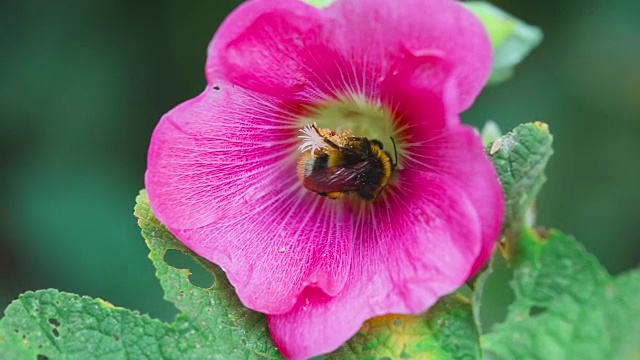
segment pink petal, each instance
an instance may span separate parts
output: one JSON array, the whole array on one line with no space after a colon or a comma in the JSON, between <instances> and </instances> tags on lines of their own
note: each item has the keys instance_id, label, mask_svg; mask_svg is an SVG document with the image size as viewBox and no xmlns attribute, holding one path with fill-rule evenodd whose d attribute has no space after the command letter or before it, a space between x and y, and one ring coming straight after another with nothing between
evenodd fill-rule
<instances>
[{"instance_id":1,"label":"pink petal","mask_svg":"<svg viewBox=\"0 0 640 360\"><path fill-rule=\"evenodd\" d=\"M285 97L292 93L308 91L307 85L311 77L316 83L325 83L327 78L313 78L312 67L318 62L323 63L332 62L334 58L329 50L322 43L323 16L319 10L299 0L257 0L244 3L228 16L216 33L209 47L209 55L206 66L206 71L209 79L223 77L235 84L257 92Z\"/></svg>"},{"instance_id":2,"label":"pink petal","mask_svg":"<svg viewBox=\"0 0 640 360\"><path fill-rule=\"evenodd\" d=\"M329 7L321 10L307 5L298 0L258 0L246 3L231 14L219 29L211 43L206 67L209 77L224 77L233 83L254 91L281 97L316 100L322 97L358 93L372 99L379 99L379 85L392 67L409 54L418 57L427 54L437 55L447 59L455 71L456 100L453 110L458 112L468 108L488 79L492 63L492 50L484 27L474 15L455 1L445 0L406 0L402 3L385 0L338 0Z\"/></svg>"},{"instance_id":3,"label":"pink petal","mask_svg":"<svg viewBox=\"0 0 640 360\"><path fill-rule=\"evenodd\" d=\"M455 0L405 0L399 1L377 0L338 0L327 9L327 16L335 21L330 28L331 33L326 37L336 43L335 48L346 58L353 68L353 73L362 74L362 79L371 79L376 77L365 77L374 68L386 69L407 51L416 56L427 54L438 55L446 59L455 68L458 105L454 110L461 111L469 107L484 86L490 74L493 60L492 49L486 30L477 17Z\"/></svg>"},{"instance_id":4,"label":"pink petal","mask_svg":"<svg viewBox=\"0 0 640 360\"><path fill-rule=\"evenodd\" d=\"M454 70L450 63L437 54L424 54L420 56L408 55L385 77L381 87L382 100L391 108L396 109L397 127L405 130L401 134L404 147L403 166L423 171L431 171L445 174L455 179L461 188L466 190L479 213L483 231L483 248L471 272L470 276L476 273L488 260L498 239L504 214L504 207L502 193L495 168L484 152L481 140L476 131L465 125L460 125L460 120L455 108L457 88Z\"/></svg>"},{"instance_id":5,"label":"pink petal","mask_svg":"<svg viewBox=\"0 0 640 360\"><path fill-rule=\"evenodd\" d=\"M464 125L460 126L460 118L454 110L457 90L453 70L449 63L436 54L425 54L421 56L410 55L404 58L384 80L381 89L383 101L391 108L396 109L397 127L405 129L401 135L405 146L404 167L425 171L432 171L445 174L456 180L461 188L466 191L479 214L483 233L483 245L482 250L471 271L470 276L474 275L488 260L499 237L504 215L504 208L502 192L494 166L485 154L481 140L476 131Z\"/></svg>"},{"instance_id":6,"label":"pink petal","mask_svg":"<svg viewBox=\"0 0 640 360\"><path fill-rule=\"evenodd\" d=\"M396 122L395 127L404 130L400 132L400 142L411 142L413 137L420 133L422 137L428 137L435 136L441 133L446 126L457 126L460 122L457 110L457 92L453 66L438 54L425 54L418 56L407 53L405 57L392 67L384 77L380 87L380 95L382 103L389 109L393 109Z\"/></svg>"},{"instance_id":7,"label":"pink petal","mask_svg":"<svg viewBox=\"0 0 640 360\"><path fill-rule=\"evenodd\" d=\"M479 216L482 232L482 249L471 270L469 276L473 276L488 260L499 237L504 217L504 203L502 190L498 178L496 170L484 151L482 143L477 131L465 125L461 125L447 130L437 136L418 131L414 131L413 145L407 149L408 154L405 166L409 168L426 169L443 175L455 181L459 187L465 190Z\"/></svg>"},{"instance_id":8,"label":"pink petal","mask_svg":"<svg viewBox=\"0 0 640 360\"><path fill-rule=\"evenodd\" d=\"M297 127L290 125L292 115L267 97L256 98L240 89L221 81L217 83L219 90L209 87L199 96L179 106L164 116L154 132L149 150L146 183L152 207L159 219L184 243L200 255L224 268L244 304L256 310L268 313L281 313L291 308L305 285L314 284L333 296L343 288L350 263L353 243L351 239L352 229L348 208L341 206L342 202L323 198L302 188L296 174L297 148Z\"/></svg>"},{"instance_id":9,"label":"pink petal","mask_svg":"<svg viewBox=\"0 0 640 360\"><path fill-rule=\"evenodd\" d=\"M301 294L295 307L286 314L269 316L269 324L276 344L286 357L292 359L303 359L334 350L356 333L364 321L375 316L391 313L417 314L424 311L442 296L455 290L464 282L471 266L480 250L481 236L480 223L473 205L464 191L447 177L407 169L400 172L399 185L385 193L383 203L372 206L356 219L354 256L348 282L343 290L335 297L328 296L316 288L308 288Z\"/></svg>"}]
</instances>

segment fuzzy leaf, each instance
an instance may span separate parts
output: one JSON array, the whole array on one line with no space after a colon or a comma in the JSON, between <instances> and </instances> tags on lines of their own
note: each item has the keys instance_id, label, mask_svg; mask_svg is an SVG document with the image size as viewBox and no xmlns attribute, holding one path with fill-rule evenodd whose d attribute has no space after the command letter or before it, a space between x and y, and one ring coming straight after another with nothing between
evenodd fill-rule
<instances>
[{"instance_id":1,"label":"fuzzy leaf","mask_svg":"<svg viewBox=\"0 0 640 360\"><path fill-rule=\"evenodd\" d=\"M132 311L114 306L105 301L57 291L52 289L24 293L5 310L5 316L0 322L0 359L90 359L143 358L180 358L179 347L174 345L181 341L186 329L176 329L169 325Z\"/></svg>"},{"instance_id":2,"label":"fuzzy leaf","mask_svg":"<svg viewBox=\"0 0 640 360\"><path fill-rule=\"evenodd\" d=\"M221 269L194 254L178 241L155 217L151 211L145 191L138 196L135 211L144 238L151 251L149 255L155 266L167 299L175 304L181 312L172 324L164 323L133 311L116 307L102 300L49 290L24 293L6 309L4 318L0 320L0 359L33 359L142 358L183 359L277 359L281 358L269 335L265 316L245 308L240 302ZM215 278L212 286L204 288L193 285L189 279L191 271L170 266L165 260L168 251L185 252Z\"/></svg>"},{"instance_id":3,"label":"fuzzy leaf","mask_svg":"<svg viewBox=\"0 0 640 360\"><path fill-rule=\"evenodd\" d=\"M137 198L135 212L143 236L151 252L149 256L157 270L156 274L160 281L165 293L165 298L175 304L177 308L183 312L176 320L175 327L191 327L194 331L190 334L192 342L200 346L200 353L215 354L222 358L239 358L258 357L277 358L281 357L272 342L264 315L250 310L242 305L222 269L197 255L183 245L154 216L149 205L146 191L142 191ZM189 269L177 269L165 262L165 254L170 250L177 250L189 255L214 276L214 284L208 288L195 287L189 280Z\"/></svg>"},{"instance_id":4,"label":"fuzzy leaf","mask_svg":"<svg viewBox=\"0 0 640 360\"><path fill-rule=\"evenodd\" d=\"M635 271L616 277L610 276L594 257L588 254L573 238L558 231L545 232L526 229L518 243L518 255L512 283L516 299L509 309L507 319L482 338L481 342L489 358L502 359L552 359L556 360L571 359L638 359L640 355L640 271Z\"/></svg>"},{"instance_id":5,"label":"fuzzy leaf","mask_svg":"<svg viewBox=\"0 0 640 360\"><path fill-rule=\"evenodd\" d=\"M522 227L526 216L546 178L543 172L553 152L552 145L553 138L549 131L547 124L539 122L520 125L506 135L500 137L487 147L487 151L493 161L496 168L505 194L506 214L504 233L514 241L518 238L518 232Z\"/></svg>"},{"instance_id":6,"label":"fuzzy leaf","mask_svg":"<svg viewBox=\"0 0 640 360\"><path fill-rule=\"evenodd\" d=\"M442 359L452 360L463 359L477 359L480 355L478 340L478 333L473 319L469 300L456 293L442 299L428 311L424 314L416 316L402 315L390 315L374 318L367 321L356 335L337 351L327 356L327 359L431 359L437 360Z\"/></svg>"},{"instance_id":7,"label":"fuzzy leaf","mask_svg":"<svg viewBox=\"0 0 640 360\"><path fill-rule=\"evenodd\" d=\"M478 16L485 26L489 34L494 50L494 67L488 84L496 84L504 81L511 77L514 71L515 66L521 62L530 53L532 49L539 45L542 39L542 33L540 29L527 24L489 3L480 1L472 1L464 3L467 7Z\"/></svg>"}]
</instances>

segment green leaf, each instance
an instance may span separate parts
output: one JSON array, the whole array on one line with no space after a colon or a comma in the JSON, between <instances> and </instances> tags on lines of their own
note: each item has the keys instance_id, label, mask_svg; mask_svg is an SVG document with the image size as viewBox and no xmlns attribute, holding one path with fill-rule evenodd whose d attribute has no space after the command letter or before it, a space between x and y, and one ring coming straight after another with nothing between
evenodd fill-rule
<instances>
[{"instance_id":1,"label":"green leaf","mask_svg":"<svg viewBox=\"0 0 640 360\"><path fill-rule=\"evenodd\" d=\"M496 84L505 81L513 74L515 66L521 62L542 40L542 33L540 29L527 24L489 3L480 1L465 2L465 5L478 16L488 31L492 45L494 49L494 67L488 84Z\"/></svg>"},{"instance_id":2,"label":"green leaf","mask_svg":"<svg viewBox=\"0 0 640 360\"><path fill-rule=\"evenodd\" d=\"M156 274L164 290L166 299L174 303L183 313L177 317L175 327L193 327L193 343L201 347L199 353L213 353L226 358L244 358L258 356L273 358L281 357L272 342L264 315L250 310L242 305L222 269L197 255L176 239L155 217L150 208L146 191L143 190L137 198L135 212L143 236L151 252L149 256L157 270ZM177 250L188 254L215 277L214 284L209 288L201 288L193 285L189 280L189 270L172 267L165 260L165 254L170 250Z\"/></svg>"},{"instance_id":3,"label":"green leaf","mask_svg":"<svg viewBox=\"0 0 640 360\"><path fill-rule=\"evenodd\" d=\"M480 313L483 302L484 289L487 281L494 271L494 263L498 257L496 250L484 269L467 282L472 291L471 300L473 318L475 325L480 333L483 329L482 322L480 318Z\"/></svg>"},{"instance_id":4,"label":"green leaf","mask_svg":"<svg viewBox=\"0 0 640 360\"><path fill-rule=\"evenodd\" d=\"M43 290L24 293L5 310L5 316L0 322L0 359L58 359L151 358L180 358L179 347L175 345L181 342L186 329L177 329L144 315L111 305L105 301L52 290Z\"/></svg>"},{"instance_id":5,"label":"green leaf","mask_svg":"<svg viewBox=\"0 0 640 360\"><path fill-rule=\"evenodd\" d=\"M506 214L504 233L507 237L507 253L510 253L511 242L517 240L521 228L541 187L546 179L544 171L553 152L552 143L553 138L549 131L547 124L538 122L520 125L506 135L500 137L486 148L496 168L505 194Z\"/></svg>"},{"instance_id":6,"label":"green leaf","mask_svg":"<svg viewBox=\"0 0 640 360\"><path fill-rule=\"evenodd\" d=\"M9 306L0 322L0 358L23 359L65 358L70 359L105 358L220 359L236 358L241 359L277 359L282 358L270 338L265 316L245 308L240 302L221 269L194 254L175 238L155 217L151 211L145 191L138 196L135 211L144 238L151 251L149 255L155 266L167 299L175 304L181 312L172 324L164 323L133 311L113 306L105 301L51 290L25 293ZM184 252L215 277L213 285L203 288L193 285L189 279L191 271L170 266L165 260L168 251Z\"/></svg>"},{"instance_id":7,"label":"green leaf","mask_svg":"<svg viewBox=\"0 0 640 360\"><path fill-rule=\"evenodd\" d=\"M367 321L356 335L337 351L327 356L327 359L448 359L454 360L461 359L480 359L480 351L478 341L478 332L472 316L471 305L468 299L457 293L443 298L426 313L418 316L402 315L390 315L374 318Z\"/></svg>"},{"instance_id":8,"label":"green leaf","mask_svg":"<svg viewBox=\"0 0 640 360\"><path fill-rule=\"evenodd\" d=\"M149 256L155 266L167 299L182 311L172 324L164 323L133 311L113 306L106 301L50 290L24 293L7 308L4 318L0 320L0 358L65 358L69 359L106 358L220 359L233 358L250 359L254 358L269 359L281 358L270 337L264 315L248 310L241 304L220 268L197 256L176 239L155 217L150 209L146 193L142 191L138 197L135 212L144 238L151 251ZM473 320L470 301L457 293L442 299L427 312L421 316L391 315L368 320L358 335L328 358L407 358L464 359L480 357L478 332ZM197 287L190 282L191 271L174 267L166 262L170 251L184 252L215 277L214 284L206 288Z\"/></svg>"},{"instance_id":9,"label":"green leaf","mask_svg":"<svg viewBox=\"0 0 640 360\"><path fill-rule=\"evenodd\" d=\"M517 300L510 306L505 322L494 327L491 332L483 336L481 342L489 358L502 359L552 359L556 360L571 359L637 359L640 354L640 274L637 270L614 278L571 237L557 231L545 232L526 229L518 243L518 259L511 284Z\"/></svg>"}]
</instances>

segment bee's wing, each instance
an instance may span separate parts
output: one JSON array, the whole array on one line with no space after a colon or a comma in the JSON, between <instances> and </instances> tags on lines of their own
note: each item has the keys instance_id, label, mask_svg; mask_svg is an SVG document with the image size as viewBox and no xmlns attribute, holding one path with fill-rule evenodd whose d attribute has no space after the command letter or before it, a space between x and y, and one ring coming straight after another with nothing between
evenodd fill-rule
<instances>
[{"instance_id":1,"label":"bee's wing","mask_svg":"<svg viewBox=\"0 0 640 360\"><path fill-rule=\"evenodd\" d=\"M317 170L305 177L303 182L305 187L313 191L320 193L342 192L359 190L360 185L359 180L369 169L371 164L367 161L360 162L338 167L333 167Z\"/></svg>"}]
</instances>

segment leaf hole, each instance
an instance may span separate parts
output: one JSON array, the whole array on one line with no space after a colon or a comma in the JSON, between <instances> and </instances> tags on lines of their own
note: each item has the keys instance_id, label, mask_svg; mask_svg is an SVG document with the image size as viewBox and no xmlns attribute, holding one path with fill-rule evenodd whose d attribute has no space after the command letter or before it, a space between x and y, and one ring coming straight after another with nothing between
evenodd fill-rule
<instances>
[{"instance_id":1,"label":"leaf hole","mask_svg":"<svg viewBox=\"0 0 640 360\"><path fill-rule=\"evenodd\" d=\"M48 360L50 359L46 356L41 354L38 354L36 358L36 360Z\"/></svg>"},{"instance_id":2,"label":"leaf hole","mask_svg":"<svg viewBox=\"0 0 640 360\"><path fill-rule=\"evenodd\" d=\"M531 317L545 313L547 310L547 308L539 306L535 306L534 304L529 310L529 314Z\"/></svg>"},{"instance_id":3,"label":"leaf hole","mask_svg":"<svg viewBox=\"0 0 640 360\"><path fill-rule=\"evenodd\" d=\"M52 332L55 337L59 337L60 335L60 334L57 328L53 328L52 331Z\"/></svg>"},{"instance_id":4,"label":"leaf hole","mask_svg":"<svg viewBox=\"0 0 640 360\"><path fill-rule=\"evenodd\" d=\"M48 321L51 324L56 327L59 327L61 325L59 321L57 319L53 318L49 318Z\"/></svg>"},{"instance_id":5,"label":"leaf hole","mask_svg":"<svg viewBox=\"0 0 640 360\"><path fill-rule=\"evenodd\" d=\"M119 341L120 340L119 336L115 335L113 337L114 341Z\"/></svg>"},{"instance_id":6,"label":"leaf hole","mask_svg":"<svg viewBox=\"0 0 640 360\"><path fill-rule=\"evenodd\" d=\"M503 322L507 319L507 311L509 307L516 299L514 291L510 284L513 278L513 272L504 258L497 249L493 254L492 267L491 273L487 279L478 302L483 305L475 310L479 312L481 328L481 332L485 333L491 330L494 325Z\"/></svg>"},{"instance_id":7,"label":"leaf hole","mask_svg":"<svg viewBox=\"0 0 640 360\"><path fill-rule=\"evenodd\" d=\"M215 279L214 275L192 257L184 252L179 250L170 249L165 252L164 261L171 266L178 269L188 269L191 273L188 278L189 282L193 285L198 287L207 289L213 286Z\"/></svg>"}]
</instances>

